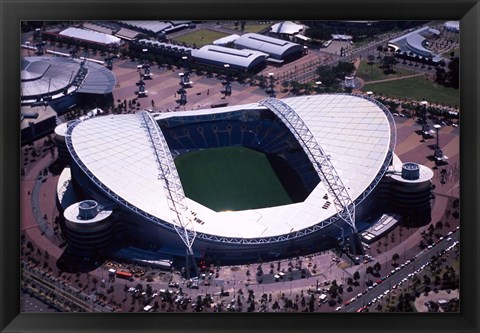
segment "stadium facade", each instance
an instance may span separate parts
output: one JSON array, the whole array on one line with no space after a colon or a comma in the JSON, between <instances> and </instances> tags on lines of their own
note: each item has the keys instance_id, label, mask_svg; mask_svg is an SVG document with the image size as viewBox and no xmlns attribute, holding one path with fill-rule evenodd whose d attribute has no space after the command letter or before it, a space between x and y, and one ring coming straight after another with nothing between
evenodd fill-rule
<instances>
[{"instance_id":1,"label":"stadium facade","mask_svg":"<svg viewBox=\"0 0 480 333\"><path fill-rule=\"evenodd\" d=\"M316 252L336 246L338 242L367 228L379 216L389 209L389 203L397 198L390 193L401 186L399 181L391 181L390 176L396 172L392 162L401 163L394 156L396 133L394 121L389 111L375 100L348 94L327 94L283 99L266 99L257 103L204 110L152 114L145 111L129 115L104 116L70 122L63 132L65 147L71 155L71 166L61 175L57 189L59 201L67 221L64 228L67 239L81 255L106 253L102 242L88 241L82 250L79 241L82 237L98 240L107 239L112 249L131 246L174 257L184 257L186 247L197 258L206 258L216 262L247 262ZM228 146L243 146L280 159L298 176L298 185L306 194L291 204L238 211L215 211L185 196L174 162L175 157L193 151ZM81 206L94 207L103 218L74 216ZM409 193L415 193L415 183L421 183L421 193L429 192L429 177L409 182ZM429 211L431 203L427 199L422 209ZM112 237L106 237L105 230L112 232Z\"/></svg>"}]
</instances>

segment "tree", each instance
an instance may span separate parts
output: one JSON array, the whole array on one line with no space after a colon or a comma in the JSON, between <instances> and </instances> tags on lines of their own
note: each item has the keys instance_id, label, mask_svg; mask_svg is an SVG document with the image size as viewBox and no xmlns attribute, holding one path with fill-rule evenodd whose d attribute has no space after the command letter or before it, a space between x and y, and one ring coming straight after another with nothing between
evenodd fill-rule
<instances>
[{"instance_id":1,"label":"tree","mask_svg":"<svg viewBox=\"0 0 480 333\"><path fill-rule=\"evenodd\" d=\"M310 26L308 27L310 28L305 31L305 36L306 36L315 40L330 40L332 31L328 28Z\"/></svg>"},{"instance_id":2,"label":"tree","mask_svg":"<svg viewBox=\"0 0 480 333\"><path fill-rule=\"evenodd\" d=\"M393 56L384 56L382 60L382 65L385 74L393 73L392 67L393 67L398 63L397 59Z\"/></svg>"},{"instance_id":3,"label":"tree","mask_svg":"<svg viewBox=\"0 0 480 333\"><path fill-rule=\"evenodd\" d=\"M383 53L383 47L382 45L378 45L377 48L378 53L379 51L378 56L379 59L381 57L381 55L380 55L382 51Z\"/></svg>"},{"instance_id":4,"label":"tree","mask_svg":"<svg viewBox=\"0 0 480 333\"><path fill-rule=\"evenodd\" d=\"M393 253L392 259L395 263L396 265L396 261L401 257L396 253L394 255Z\"/></svg>"},{"instance_id":5,"label":"tree","mask_svg":"<svg viewBox=\"0 0 480 333\"><path fill-rule=\"evenodd\" d=\"M241 21L240 23L241 27L241 31L244 31L245 29L246 21Z\"/></svg>"},{"instance_id":6,"label":"tree","mask_svg":"<svg viewBox=\"0 0 480 333\"><path fill-rule=\"evenodd\" d=\"M370 274L373 275L374 271L374 270L373 266L368 266L366 269L366 274Z\"/></svg>"},{"instance_id":7,"label":"tree","mask_svg":"<svg viewBox=\"0 0 480 333\"><path fill-rule=\"evenodd\" d=\"M334 72L337 78L342 78L342 80L344 76L349 75L355 70L355 67L353 63L349 62L344 62L340 61L333 69Z\"/></svg>"},{"instance_id":8,"label":"tree","mask_svg":"<svg viewBox=\"0 0 480 333\"><path fill-rule=\"evenodd\" d=\"M324 86L330 89L334 90L338 87L337 77L336 75L330 66L320 66L316 71L319 77L320 81L322 81L323 86ZM293 87L292 83L291 84Z\"/></svg>"},{"instance_id":9,"label":"tree","mask_svg":"<svg viewBox=\"0 0 480 333\"><path fill-rule=\"evenodd\" d=\"M458 89L459 87L459 57L455 57L449 62L448 67L449 70L447 74L447 78L450 84L453 88Z\"/></svg>"},{"instance_id":10,"label":"tree","mask_svg":"<svg viewBox=\"0 0 480 333\"><path fill-rule=\"evenodd\" d=\"M359 280L360 278L360 274L357 270L353 275L353 279L355 280Z\"/></svg>"},{"instance_id":11,"label":"tree","mask_svg":"<svg viewBox=\"0 0 480 333\"><path fill-rule=\"evenodd\" d=\"M381 270L381 264L378 262L376 262L373 266L374 268L377 272Z\"/></svg>"}]
</instances>

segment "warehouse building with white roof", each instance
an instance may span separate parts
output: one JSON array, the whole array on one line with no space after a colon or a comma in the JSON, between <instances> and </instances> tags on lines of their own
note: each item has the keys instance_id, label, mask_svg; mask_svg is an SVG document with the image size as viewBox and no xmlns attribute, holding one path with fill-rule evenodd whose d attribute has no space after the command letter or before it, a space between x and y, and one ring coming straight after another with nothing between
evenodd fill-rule
<instances>
[{"instance_id":1,"label":"warehouse building with white roof","mask_svg":"<svg viewBox=\"0 0 480 333\"><path fill-rule=\"evenodd\" d=\"M59 33L59 36L65 38L70 38L92 44L107 46L112 47L117 47L122 43L121 39L112 35L107 33L90 30L77 28L73 27L69 27Z\"/></svg>"},{"instance_id":2,"label":"warehouse building with white roof","mask_svg":"<svg viewBox=\"0 0 480 333\"><path fill-rule=\"evenodd\" d=\"M375 100L348 94L327 94L321 95L294 97L281 100L267 99L256 103L220 108L170 113L151 114L147 112L125 115L109 115L69 123L65 141L72 158L71 173L73 188L82 189L77 201L94 200L100 202L118 218L115 223L123 225L125 243L116 246L134 246L178 257L185 257L185 247L189 248L196 258L201 257L223 262L247 262L316 252L336 246L339 240L368 228L377 216L381 216L391 199L388 182L382 186L385 175L396 172L392 165L394 158L396 135L395 123L389 111ZM307 192L305 197L290 204L235 211L216 211L185 196L173 159L187 152L230 146L242 146L282 157L298 175ZM397 190L402 182L395 182ZM430 209L428 201L423 209ZM424 185L422 191L428 190L428 186Z\"/></svg>"},{"instance_id":3,"label":"warehouse building with white roof","mask_svg":"<svg viewBox=\"0 0 480 333\"><path fill-rule=\"evenodd\" d=\"M192 50L191 53L193 60L198 63L224 68L224 65L229 65L229 68L233 70L255 72L265 67L268 54L248 49L240 50L221 46L211 45L207 45L198 49Z\"/></svg>"},{"instance_id":4,"label":"warehouse building with white roof","mask_svg":"<svg viewBox=\"0 0 480 333\"><path fill-rule=\"evenodd\" d=\"M263 35L254 33L245 33L233 42L237 48L254 50L268 54L270 58L279 61L291 60L302 56L304 49L302 45L294 43L284 40Z\"/></svg>"}]
</instances>

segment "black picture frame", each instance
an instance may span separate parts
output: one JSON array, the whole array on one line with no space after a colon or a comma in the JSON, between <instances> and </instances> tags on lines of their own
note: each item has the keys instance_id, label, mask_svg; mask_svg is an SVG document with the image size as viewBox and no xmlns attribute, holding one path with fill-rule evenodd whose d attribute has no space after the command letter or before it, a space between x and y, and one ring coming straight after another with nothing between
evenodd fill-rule
<instances>
[{"instance_id":1,"label":"black picture frame","mask_svg":"<svg viewBox=\"0 0 480 333\"><path fill-rule=\"evenodd\" d=\"M118 332L164 331L169 332L202 331L263 331L388 332L479 332L479 327L479 245L479 170L480 54L480 5L477 0L421 0L366 1L340 0L317 1L299 0L224 1L210 0L149 1L119 0L115 1L67 0L0 0L1 51L0 60L0 99L2 106L0 113L0 190L0 283L0 327L2 332L93 332L97 331ZM436 19L461 20L461 220L461 312L457 314L339 314L218 314L128 314L20 313L19 251L20 231L19 225L20 131L18 111L20 98L19 69L20 21L25 20L127 19L306 19L431 20Z\"/></svg>"}]
</instances>

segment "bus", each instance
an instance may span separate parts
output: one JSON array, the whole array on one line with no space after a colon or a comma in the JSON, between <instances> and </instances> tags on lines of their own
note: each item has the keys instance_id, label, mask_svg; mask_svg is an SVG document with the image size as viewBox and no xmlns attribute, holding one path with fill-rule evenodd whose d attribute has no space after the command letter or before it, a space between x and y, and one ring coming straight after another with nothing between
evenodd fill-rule
<instances>
[{"instance_id":1,"label":"bus","mask_svg":"<svg viewBox=\"0 0 480 333\"><path fill-rule=\"evenodd\" d=\"M116 274L117 277L120 278L129 279L133 277L133 274L129 272L125 271L117 271Z\"/></svg>"}]
</instances>

